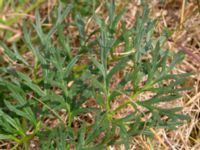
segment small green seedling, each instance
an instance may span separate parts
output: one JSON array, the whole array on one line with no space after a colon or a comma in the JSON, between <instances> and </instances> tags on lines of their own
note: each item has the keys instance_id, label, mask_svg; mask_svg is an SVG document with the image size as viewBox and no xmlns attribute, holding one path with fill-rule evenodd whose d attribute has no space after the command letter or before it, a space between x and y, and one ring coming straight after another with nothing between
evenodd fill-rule
<instances>
[{"instance_id":1,"label":"small green seedling","mask_svg":"<svg viewBox=\"0 0 200 150\"><path fill-rule=\"evenodd\" d=\"M150 128L164 128L167 130L175 129L189 117L180 114L181 107L162 107L181 97L180 92L189 88L178 86L184 83L189 74L174 74L172 71L179 62L184 58L184 54L181 52L171 54L169 50L165 50L160 46L168 39L166 31L155 39L154 32L156 21L149 18L149 9L143 1L143 12L138 14L137 21L133 27L127 28L123 16L125 10L116 13L114 1L106 3L108 10L108 15L109 19L106 21L99 15L92 13L95 30L91 33L85 31L85 25L86 17L82 16L78 9L74 12L74 5L61 3L57 8L57 13L53 12L55 17L51 29L42 26L40 15L36 12L36 21L32 29L24 20L23 27L23 42L27 49L25 53L31 53L31 59L27 58L20 50L20 46L16 43L11 48L2 42L0 43L5 52L4 56L9 59L0 69L0 140L12 142L12 149L16 149L20 147L24 149L29 149L31 140L38 143L38 147L42 149L57 149L61 150L70 149L104 149L111 145L124 145L126 149L130 148L130 140L137 135L153 136ZM72 22L65 22L65 18L69 16L73 11ZM69 27L74 27L77 29L76 33L70 33ZM118 115L122 112L129 107L129 112L124 115ZM142 98L146 93L150 93L150 96ZM75 37L78 42L74 48ZM116 101L121 101L115 106ZM78 37L74 36L78 32ZM119 23L122 25L119 29ZM121 73L120 77L116 75ZM84 116L90 117L84 119Z\"/></svg>"}]
</instances>

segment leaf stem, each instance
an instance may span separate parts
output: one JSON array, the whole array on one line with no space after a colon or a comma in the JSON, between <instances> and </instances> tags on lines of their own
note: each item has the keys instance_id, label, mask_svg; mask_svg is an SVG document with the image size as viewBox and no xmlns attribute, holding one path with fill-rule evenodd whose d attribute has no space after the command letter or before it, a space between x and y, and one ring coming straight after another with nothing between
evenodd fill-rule
<instances>
[{"instance_id":1,"label":"leaf stem","mask_svg":"<svg viewBox=\"0 0 200 150\"><path fill-rule=\"evenodd\" d=\"M34 99L43 105L52 112L52 114L58 118L61 123L65 126L65 123L62 119L59 114L46 104L37 98L35 97L33 97Z\"/></svg>"}]
</instances>

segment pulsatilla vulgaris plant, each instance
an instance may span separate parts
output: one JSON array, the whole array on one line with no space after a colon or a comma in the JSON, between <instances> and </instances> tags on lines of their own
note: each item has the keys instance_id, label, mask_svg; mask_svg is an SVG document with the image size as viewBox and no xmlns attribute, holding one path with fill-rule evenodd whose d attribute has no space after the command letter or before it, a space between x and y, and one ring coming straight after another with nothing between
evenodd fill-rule
<instances>
[{"instance_id":1,"label":"pulsatilla vulgaris plant","mask_svg":"<svg viewBox=\"0 0 200 150\"><path fill-rule=\"evenodd\" d=\"M0 140L6 142L11 142L12 150L21 147L28 150L30 146L30 141L36 142L41 149L104 149L110 145L124 144L125 148L129 149L131 138L137 135L154 136L151 132L151 128L164 128L168 130L174 129L189 117L179 113L181 107L161 107L180 97L180 92L189 88L187 87L178 86L183 84L188 74L173 74L172 71L177 63L181 61L184 56L182 52L172 53L160 47L168 37L168 32L164 31L156 40L153 35L156 21L149 19L148 15L149 11L144 3L142 13L138 13L137 21L133 27L127 29L123 16L125 10L116 13L114 1L106 4L109 18L107 22L103 20L100 16L93 14L92 18L95 25L93 32L86 32L85 19L80 13L73 14L71 23L64 20L72 13L73 5L68 4L66 7L62 2L53 14L54 16L54 23L50 29L42 26L40 15L36 11L36 20L32 30L25 20L23 24L23 45L14 44L11 48L1 41L1 46L4 51L3 57L5 61L1 67L0 88L0 95L1 99L0 108ZM70 32L72 27L77 29L75 33Z\"/></svg>"}]
</instances>

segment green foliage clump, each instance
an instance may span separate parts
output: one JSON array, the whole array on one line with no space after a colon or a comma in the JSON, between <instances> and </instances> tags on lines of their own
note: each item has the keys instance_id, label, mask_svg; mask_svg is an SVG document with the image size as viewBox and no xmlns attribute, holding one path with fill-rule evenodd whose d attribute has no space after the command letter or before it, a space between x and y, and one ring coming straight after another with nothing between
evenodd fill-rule
<instances>
[{"instance_id":1,"label":"green foliage clump","mask_svg":"<svg viewBox=\"0 0 200 150\"><path fill-rule=\"evenodd\" d=\"M149 128L157 128L174 129L188 117L177 112L182 109L178 107L170 108L162 108L157 104L173 101L180 97L180 92L189 88L178 86L184 83L188 74L174 74L171 72L178 63L182 60L184 55L181 52L170 54L169 50L165 50L160 46L166 41L168 32L164 31L162 35L156 39L153 38L154 29L156 22L148 17L149 11L146 5L144 4L143 14L139 14L135 25L128 30L122 18L125 11L115 12L115 7L114 2L107 3L109 20L106 22L100 17L94 14L94 21L96 25L96 29L90 34L85 32L85 21L83 16L79 13L74 12L75 18L74 22L67 23L63 20L74 10L74 5L69 4L62 8L61 5L57 8L56 19L51 29L44 31L41 22L40 15L36 11L36 20L33 31L28 30L28 26L25 20L23 25L24 43L27 49L26 54L30 51L33 58L30 61L22 55L15 43L11 49L2 42L0 43L4 50L6 56L12 62L19 65L16 67L11 63L7 63L0 68L0 95L1 99L0 106L0 140L14 141L13 150L22 145L27 150L29 147L29 141L38 136L41 149L104 149L110 145L124 144L126 149L129 149L131 137L138 135L153 136ZM64 32L70 26L76 27L79 33L79 47L73 48L73 39ZM128 106L132 107L132 112L122 117L116 117L117 114ZM152 92L152 97L145 99L140 99L139 95L143 94L146 92ZM116 107L112 106L113 102L122 97L127 97ZM114 76L120 72L124 72L114 87L112 83L117 78ZM89 114L93 117L89 119L76 120L85 114ZM55 127L48 126L44 121L47 119L51 120ZM37 33L37 38L33 40L31 36ZM119 22L122 24L120 30L117 26ZM94 100L94 105L86 105ZM116 56L117 50L120 50L120 54ZM166 63L169 58L171 59L170 63ZM124 45L121 49L119 45Z\"/></svg>"}]
</instances>

